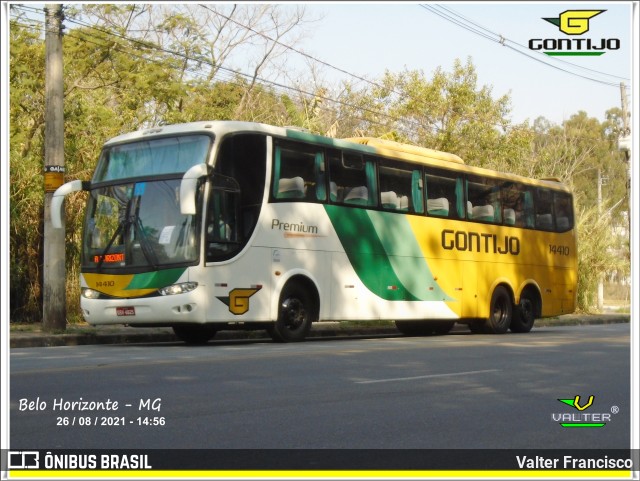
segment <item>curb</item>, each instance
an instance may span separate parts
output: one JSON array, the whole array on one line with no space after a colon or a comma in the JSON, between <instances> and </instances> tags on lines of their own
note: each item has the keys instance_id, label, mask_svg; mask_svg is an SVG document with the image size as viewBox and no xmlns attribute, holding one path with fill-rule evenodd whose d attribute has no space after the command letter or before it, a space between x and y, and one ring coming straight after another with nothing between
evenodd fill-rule
<instances>
[{"instance_id":1,"label":"curb","mask_svg":"<svg viewBox=\"0 0 640 481\"><path fill-rule=\"evenodd\" d=\"M123 328L133 331L112 333L105 332L70 334L49 334L40 332L25 334L11 335L10 348L45 347L76 346L81 345L116 344L161 343L183 343L169 327L161 331L157 330L153 332L139 332L145 328ZM368 327L343 329L332 327L324 327L312 329L308 335L308 339L330 337L349 337L383 335L388 336L400 334L395 327ZM271 337L263 330L230 330L217 332L212 341L234 340L242 340L271 341Z\"/></svg>"},{"instance_id":2,"label":"curb","mask_svg":"<svg viewBox=\"0 0 640 481\"><path fill-rule=\"evenodd\" d=\"M89 327L85 329L95 329L95 332L49 334L39 331L27 332L15 331L10 333L10 348L45 347L109 344L123 344L181 342L175 335L171 328L142 328L103 326L99 327ZM308 339L325 337L344 338L362 336L401 336L400 332L392 325L385 327L339 327L340 323L328 322L313 327L309 334ZM573 314L555 318L537 319L534 328L546 327L624 323L630 323L630 314L613 314L579 315ZM265 331L238 331L230 330L217 333L213 340L272 340ZM467 326L457 323L452 332L468 332Z\"/></svg>"}]
</instances>

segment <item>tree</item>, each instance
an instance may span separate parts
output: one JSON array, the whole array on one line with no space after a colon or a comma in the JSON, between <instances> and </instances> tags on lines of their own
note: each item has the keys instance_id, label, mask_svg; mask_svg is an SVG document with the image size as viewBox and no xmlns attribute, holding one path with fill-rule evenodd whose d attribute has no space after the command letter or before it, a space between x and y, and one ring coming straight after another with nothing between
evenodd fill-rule
<instances>
[{"instance_id":1,"label":"tree","mask_svg":"<svg viewBox=\"0 0 640 481\"><path fill-rule=\"evenodd\" d=\"M279 41L296 38L305 21L304 8L286 9L278 5L217 5L206 8L192 5L88 4L66 9L66 34L63 39L64 64L73 67L65 69L65 136L66 178L88 180L95 167L102 142L121 133L164 123L240 116L274 122L287 120L286 111L275 92L258 83L259 75L280 73L276 60L287 50ZM10 27L10 129L11 280L11 320L38 320L41 309L42 217L43 194L42 177L44 110L44 44L41 33L21 23L19 9L12 9L13 18ZM65 202L67 218L67 272L68 312L78 312L80 250L85 192L70 195ZM235 74L229 66L239 58L249 58L250 75ZM263 48L252 51L251 44L260 44ZM212 30L211 25L220 25L218 30Z\"/></svg>"},{"instance_id":2,"label":"tree","mask_svg":"<svg viewBox=\"0 0 640 481\"><path fill-rule=\"evenodd\" d=\"M528 163L530 167L527 175L541 177L556 177L573 188L579 241L578 306L581 310L588 311L594 309L598 280L609 273L616 272L625 275L629 270L629 250L620 246L620 239L613 234L615 226L621 223L626 206L625 199L625 173L621 155L612 139L613 128L610 120L601 123L596 119L588 117L584 111L573 115L559 127L542 120L536 121L536 133L533 153ZM600 200L596 186L598 177L605 180Z\"/></svg>"},{"instance_id":3,"label":"tree","mask_svg":"<svg viewBox=\"0 0 640 481\"><path fill-rule=\"evenodd\" d=\"M9 111L10 125L10 164L11 180L9 184L10 226L9 232L10 252L10 299L11 319L17 321L38 318L41 310L42 223L44 192L42 173L44 150L44 43L37 33L31 32L12 23L10 30L10 58L9 81L11 86Z\"/></svg>"}]
</instances>

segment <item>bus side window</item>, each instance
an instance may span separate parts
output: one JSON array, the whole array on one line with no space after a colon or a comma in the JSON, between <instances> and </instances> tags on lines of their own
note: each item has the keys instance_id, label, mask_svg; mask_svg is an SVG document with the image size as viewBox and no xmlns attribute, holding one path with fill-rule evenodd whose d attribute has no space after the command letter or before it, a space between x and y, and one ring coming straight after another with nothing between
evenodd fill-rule
<instances>
[{"instance_id":1,"label":"bus side window","mask_svg":"<svg viewBox=\"0 0 640 481\"><path fill-rule=\"evenodd\" d=\"M523 209L524 227L534 228L534 209L533 196L531 190L526 190L523 194Z\"/></svg>"},{"instance_id":2,"label":"bus side window","mask_svg":"<svg viewBox=\"0 0 640 481\"><path fill-rule=\"evenodd\" d=\"M375 161L371 158L365 158L359 153L333 151L328 154L329 173L330 199L334 202L360 206L376 206L378 200Z\"/></svg>"},{"instance_id":3,"label":"bus side window","mask_svg":"<svg viewBox=\"0 0 640 481\"><path fill-rule=\"evenodd\" d=\"M572 228L574 223L573 214L573 208L570 194L559 192L555 192L554 197L554 213L556 224L556 232L565 232Z\"/></svg>"},{"instance_id":4,"label":"bus side window","mask_svg":"<svg viewBox=\"0 0 640 481\"><path fill-rule=\"evenodd\" d=\"M503 208L503 224L509 226L523 226L523 203L521 190L517 184L509 183L503 187L501 193Z\"/></svg>"},{"instance_id":5,"label":"bus side window","mask_svg":"<svg viewBox=\"0 0 640 481\"><path fill-rule=\"evenodd\" d=\"M553 202L553 192L547 189L537 188L535 191L535 228L543 230L554 230L554 223L552 210Z\"/></svg>"},{"instance_id":6,"label":"bus side window","mask_svg":"<svg viewBox=\"0 0 640 481\"><path fill-rule=\"evenodd\" d=\"M326 191L324 173L324 160L321 153L302 148L292 143L282 143L282 145L276 145L274 156L274 169L272 195L274 199L281 200L318 202L326 199Z\"/></svg>"},{"instance_id":7,"label":"bus side window","mask_svg":"<svg viewBox=\"0 0 640 481\"><path fill-rule=\"evenodd\" d=\"M437 169L428 169L425 176L426 184L425 192L427 197L426 204L427 215L434 216L456 218L464 218L464 196L462 186L462 178L457 176L455 173Z\"/></svg>"},{"instance_id":8,"label":"bus side window","mask_svg":"<svg viewBox=\"0 0 640 481\"><path fill-rule=\"evenodd\" d=\"M399 211L417 213L422 213L424 209L423 205L421 172L418 170L410 170L410 166L403 163L389 160L381 160L379 163L379 171L381 206L385 210Z\"/></svg>"},{"instance_id":9,"label":"bus side window","mask_svg":"<svg viewBox=\"0 0 640 481\"><path fill-rule=\"evenodd\" d=\"M502 205L499 182L496 179L478 176L467 176L467 198L470 203L469 209L471 214L469 218L477 221L495 223L502 223Z\"/></svg>"}]
</instances>

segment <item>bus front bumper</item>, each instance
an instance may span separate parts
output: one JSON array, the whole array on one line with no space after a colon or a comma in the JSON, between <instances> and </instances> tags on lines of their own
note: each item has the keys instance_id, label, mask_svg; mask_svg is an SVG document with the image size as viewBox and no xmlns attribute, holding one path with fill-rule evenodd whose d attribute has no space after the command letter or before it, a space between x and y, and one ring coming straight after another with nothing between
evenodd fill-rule
<instances>
[{"instance_id":1,"label":"bus front bumper","mask_svg":"<svg viewBox=\"0 0 640 481\"><path fill-rule=\"evenodd\" d=\"M106 299L95 299L81 298L81 308L83 316L86 322L92 325L109 325L124 324L148 326L171 325L186 323L205 323L206 301L197 291L204 291L200 288L194 291L182 294L136 298Z\"/></svg>"}]
</instances>

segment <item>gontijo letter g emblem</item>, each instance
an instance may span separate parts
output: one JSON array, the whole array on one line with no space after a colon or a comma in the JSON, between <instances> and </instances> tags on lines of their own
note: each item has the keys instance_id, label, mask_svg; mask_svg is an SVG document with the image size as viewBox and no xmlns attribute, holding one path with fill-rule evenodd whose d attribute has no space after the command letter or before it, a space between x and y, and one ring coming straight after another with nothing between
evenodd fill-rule
<instances>
[{"instance_id":1,"label":"gontijo letter g emblem","mask_svg":"<svg viewBox=\"0 0 640 481\"><path fill-rule=\"evenodd\" d=\"M261 289L261 286L257 286L250 288L236 288L231 291L230 292L228 297L216 297L229 307L229 311L235 315L242 315L249 311L249 298Z\"/></svg>"},{"instance_id":2,"label":"gontijo letter g emblem","mask_svg":"<svg viewBox=\"0 0 640 481\"><path fill-rule=\"evenodd\" d=\"M597 15L607 10L566 10L560 14L559 18L545 18L543 19L559 27L560 31L568 35L581 35L585 33L589 30L589 20Z\"/></svg>"}]
</instances>

